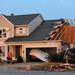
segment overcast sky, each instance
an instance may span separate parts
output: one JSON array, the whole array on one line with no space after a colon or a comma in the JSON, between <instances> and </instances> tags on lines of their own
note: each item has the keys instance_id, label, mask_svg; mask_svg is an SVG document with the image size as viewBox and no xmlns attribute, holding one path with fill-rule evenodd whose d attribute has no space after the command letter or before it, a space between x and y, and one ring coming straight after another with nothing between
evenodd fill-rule
<instances>
[{"instance_id":1,"label":"overcast sky","mask_svg":"<svg viewBox=\"0 0 75 75\"><path fill-rule=\"evenodd\" d=\"M75 0L0 0L0 14L5 14L10 15L12 13L16 14L14 15L19 14L28 14L37 13L41 13L45 19L51 19L66 18L75 18Z\"/></svg>"}]
</instances>

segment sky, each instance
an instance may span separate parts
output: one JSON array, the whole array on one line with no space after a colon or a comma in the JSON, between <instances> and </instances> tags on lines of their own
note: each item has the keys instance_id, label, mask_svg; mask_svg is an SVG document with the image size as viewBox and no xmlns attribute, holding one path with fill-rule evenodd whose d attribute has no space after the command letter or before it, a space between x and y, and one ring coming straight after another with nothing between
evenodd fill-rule
<instances>
[{"instance_id":1,"label":"sky","mask_svg":"<svg viewBox=\"0 0 75 75\"><path fill-rule=\"evenodd\" d=\"M43 19L53 19L68 18L75 18L75 0L0 0L0 14L10 15L12 13L15 15L25 14L29 14L38 13L43 14L41 15L45 18Z\"/></svg>"}]
</instances>

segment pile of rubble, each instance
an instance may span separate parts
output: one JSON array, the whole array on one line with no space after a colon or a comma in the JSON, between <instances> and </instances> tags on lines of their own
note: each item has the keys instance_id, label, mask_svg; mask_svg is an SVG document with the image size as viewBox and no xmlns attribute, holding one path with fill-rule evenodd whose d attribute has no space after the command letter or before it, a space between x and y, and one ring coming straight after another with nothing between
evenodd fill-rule
<instances>
[{"instance_id":1,"label":"pile of rubble","mask_svg":"<svg viewBox=\"0 0 75 75\"><path fill-rule=\"evenodd\" d=\"M73 64L67 64L54 62L43 62L45 63L38 64L34 65L36 64L30 65L26 65L25 67L21 66L23 67L19 66L21 67L15 67L16 69L21 70L29 70L27 71L31 70L42 71L50 71L48 72L55 71L59 71L57 72L62 71L75 71L75 65Z\"/></svg>"}]
</instances>

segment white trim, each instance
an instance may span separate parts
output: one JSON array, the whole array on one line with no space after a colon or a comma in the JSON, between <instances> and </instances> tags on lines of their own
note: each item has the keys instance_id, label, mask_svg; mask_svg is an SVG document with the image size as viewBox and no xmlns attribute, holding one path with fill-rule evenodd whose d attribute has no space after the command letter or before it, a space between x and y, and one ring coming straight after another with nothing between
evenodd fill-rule
<instances>
[{"instance_id":1,"label":"white trim","mask_svg":"<svg viewBox=\"0 0 75 75\"><path fill-rule=\"evenodd\" d=\"M30 25L14 25L15 27L19 27L17 26L22 27L28 27Z\"/></svg>"},{"instance_id":2,"label":"white trim","mask_svg":"<svg viewBox=\"0 0 75 75\"><path fill-rule=\"evenodd\" d=\"M49 40L51 41L47 40L49 41L44 40L42 41L29 41L17 42L4 42L8 45L14 45L12 44L16 45L20 45L21 43L21 45L25 43L46 43L59 42L63 42L60 40Z\"/></svg>"}]
</instances>

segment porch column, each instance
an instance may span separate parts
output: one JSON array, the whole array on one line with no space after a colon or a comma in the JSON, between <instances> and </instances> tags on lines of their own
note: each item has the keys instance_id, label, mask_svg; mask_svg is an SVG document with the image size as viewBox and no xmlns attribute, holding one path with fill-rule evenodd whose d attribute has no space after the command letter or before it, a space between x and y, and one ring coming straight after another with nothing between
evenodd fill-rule
<instances>
[{"instance_id":1,"label":"porch column","mask_svg":"<svg viewBox=\"0 0 75 75\"><path fill-rule=\"evenodd\" d=\"M25 63L26 61L26 47L25 49L24 45L22 45L22 56Z\"/></svg>"},{"instance_id":2,"label":"porch column","mask_svg":"<svg viewBox=\"0 0 75 75\"><path fill-rule=\"evenodd\" d=\"M15 59L15 53L14 50L15 52L14 47L13 45L9 45L9 52L13 53L12 54L12 59Z\"/></svg>"},{"instance_id":3,"label":"porch column","mask_svg":"<svg viewBox=\"0 0 75 75\"><path fill-rule=\"evenodd\" d=\"M61 43L58 43L57 46L57 54L61 52L61 47L62 47Z\"/></svg>"},{"instance_id":4,"label":"porch column","mask_svg":"<svg viewBox=\"0 0 75 75\"><path fill-rule=\"evenodd\" d=\"M5 59L7 59L8 47L6 44L5 49Z\"/></svg>"}]
</instances>

